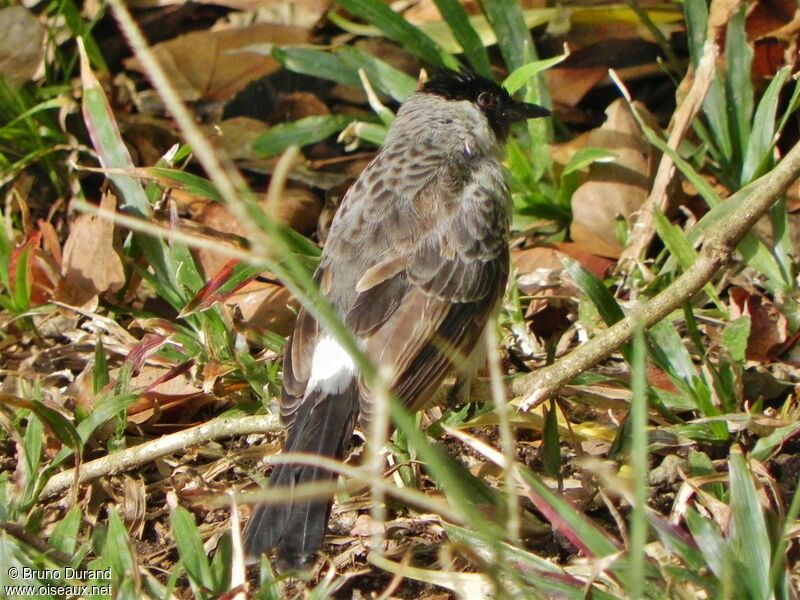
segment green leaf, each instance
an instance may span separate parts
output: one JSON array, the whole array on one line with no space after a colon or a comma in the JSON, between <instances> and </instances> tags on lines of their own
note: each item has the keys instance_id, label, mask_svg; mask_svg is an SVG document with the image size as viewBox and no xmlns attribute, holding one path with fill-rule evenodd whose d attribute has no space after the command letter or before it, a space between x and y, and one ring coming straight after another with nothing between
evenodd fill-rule
<instances>
[{"instance_id":1,"label":"green leaf","mask_svg":"<svg viewBox=\"0 0 800 600\"><path fill-rule=\"evenodd\" d=\"M212 577L211 570L203 545L201 538L193 517L185 508L178 506L170 513L170 522L172 531L181 561L187 572L194 586L200 586L210 589L214 589L214 581Z\"/></svg>"},{"instance_id":2,"label":"green leaf","mask_svg":"<svg viewBox=\"0 0 800 600\"><path fill-rule=\"evenodd\" d=\"M509 74L503 82L503 86L511 96L521 89L540 73L560 63L567 58L568 54L564 54L552 58L537 60L524 64ZM606 151L610 155L616 157L613 153ZM590 150L586 148L582 150Z\"/></svg>"},{"instance_id":3,"label":"green leaf","mask_svg":"<svg viewBox=\"0 0 800 600\"><path fill-rule=\"evenodd\" d=\"M601 585L595 585L588 589L582 580L569 574L551 562L532 553L506 543L490 545L467 528L453 525L445 522L443 526L450 540L462 547L471 548L481 556L495 556L498 552L507 557L509 568L492 574L515 583L520 577L530 588L521 590L519 594L511 594L511 598L556 598L568 600L585 600L589 597L593 600L612 600L619 597L606 592Z\"/></svg>"},{"instance_id":4,"label":"green leaf","mask_svg":"<svg viewBox=\"0 0 800 600\"><path fill-rule=\"evenodd\" d=\"M646 368L647 348L642 328L639 324L636 328L633 344L631 368L633 394L629 416L631 435L630 467L633 480L633 504L630 519L630 535L629 548L630 556L629 593L631 598L644 598L646 571L646 558L645 545L647 541L647 510L649 463L647 421L648 423L648 386Z\"/></svg>"},{"instance_id":5,"label":"green leaf","mask_svg":"<svg viewBox=\"0 0 800 600\"><path fill-rule=\"evenodd\" d=\"M745 359L745 353L747 346L748 339L751 329L751 321L749 316L745 315L727 323L722 332L720 341L722 345L728 352L732 359L737 362L743 362Z\"/></svg>"},{"instance_id":6,"label":"green leaf","mask_svg":"<svg viewBox=\"0 0 800 600\"><path fill-rule=\"evenodd\" d=\"M363 69L371 85L392 98L398 102L402 102L412 93L416 90L417 84L416 80L388 63L358 48L351 46L343 46L337 52L345 66L355 71L358 78L358 69ZM362 85L359 77L358 86Z\"/></svg>"},{"instance_id":7,"label":"green leaf","mask_svg":"<svg viewBox=\"0 0 800 600\"><path fill-rule=\"evenodd\" d=\"M460 45L468 62L477 73L487 78L491 78L491 66L488 53L479 35L470 21L469 17L461 4L458 0L434 0L444 20Z\"/></svg>"},{"instance_id":8,"label":"green leaf","mask_svg":"<svg viewBox=\"0 0 800 600\"><path fill-rule=\"evenodd\" d=\"M25 431L24 440L24 449L26 473L29 482L35 481L39 468L44 438L42 421L34 414L29 414Z\"/></svg>"},{"instance_id":9,"label":"green leaf","mask_svg":"<svg viewBox=\"0 0 800 600\"><path fill-rule=\"evenodd\" d=\"M703 557L708 568L721 580L724 576L724 567L726 548L727 544L714 523L700 515L695 509L689 508L685 514L686 523Z\"/></svg>"},{"instance_id":10,"label":"green leaf","mask_svg":"<svg viewBox=\"0 0 800 600\"><path fill-rule=\"evenodd\" d=\"M80 506L74 505L66 514L61 521L56 524L48 540L49 544L54 548L70 556L74 554L77 543L82 511Z\"/></svg>"},{"instance_id":11,"label":"green leaf","mask_svg":"<svg viewBox=\"0 0 800 600\"><path fill-rule=\"evenodd\" d=\"M763 174L772 162L772 151L774 146L776 134L776 117L782 89L791 71L791 67L787 65L777 72L760 101L753 120L753 128L747 143L740 180L740 184L744 186ZM747 80L750 76L748 71Z\"/></svg>"},{"instance_id":12,"label":"green leaf","mask_svg":"<svg viewBox=\"0 0 800 600\"><path fill-rule=\"evenodd\" d=\"M97 341L95 345L94 360L92 367L92 389L94 394L98 395L101 391L110 381L108 365L101 336L98 336Z\"/></svg>"},{"instance_id":13,"label":"green leaf","mask_svg":"<svg viewBox=\"0 0 800 600\"><path fill-rule=\"evenodd\" d=\"M518 470L527 487L526 493L530 496L536 507L554 527L558 532L565 536L583 552L592 557L606 557L619 551L617 545L609 539L602 529L585 517L584 513L555 493L526 468L522 467Z\"/></svg>"},{"instance_id":14,"label":"green leaf","mask_svg":"<svg viewBox=\"0 0 800 600\"><path fill-rule=\"evenodd\" d=\"M306 117L293 122L273 126L266 132L260 135L253 143L253 150L262 156L269 157L280 154L293 145L304 146L322 141L345 128L349 123L355 120L356 116L346 115L321 115Z\"/></svg>"},{"instance_id":15,"label":"green leaf","mask_svg":"<svg viewBox=\"0 0 800 600\"><path fill-rule=\"evenodd\" d=\"M672 224L660 210L656 207L653 212L654 216L654 225L659 236L667 248L671 256L675 258L684 271L689 269L697 261L697 254L682 229ZM703 289L722 314L726 314L727 310L712 284L708 282Z\"/></svg>"},{"instance_id":16,"label":"green leaf","mask_svg":"<svg viewBox=\"0 0 800 600\"><path fill-rule=\"evenodd\" d=\"M730 480L731 536L732 549L741 566L746 572L744 578L752 598L770 598L770 567L771 557L770 536L765 522L764 515L753 480L753 476L738 446L734 446L731 451L729 463Z\"/></svg>"},{"instance_id":17,"label":"green leaf","mask_svg":"<svg viewBox=\"0 0 800 600\"><path fill-rule=\"evenodd\" d=\"M228 532L219 539L210 567L212 580L214 581L213 591L217 593L221 593L229 589L230 585L233 559L230 532Z\"/></svg>"},{"instance_id":18,"label":"green leaf","mask_svg":"<svg viewBox=\"0 0 800 600\"><path fill-rule=\"evenodd\" d=\"M165 186L169 187L178 188L196 196L218 202L224 201L216 188L209 180L199 176L182 170L156 166L157 167L146 167L138 169L137 173L153 179Z\"/></svg>"},{"instance_id":19,"label":"green leaf","mask_svg":"<svg viewBox=\"0 0 800 600\"><path fill-rule=\"evenodd\" d=\"M15 309L19 313L27 311L30 307L31 290L30 279L31 245L27 242L17 256L16 269L13 292L13 301Z\"/></svg>"},{"instance_id":20,"label":"green leaf","mask_svg":"<svg viewBox=\"0 0 800 600\"><path fill-rule=\"evenodd\" d=\"M583 268L577 261L563 257L561 259L567 273L581 290L587 295L597 309L605 324L609 326L624 318L624 312L610 292L600 280L591 273Z\"/></svg>"},{"instance_id":21,"label":"green leaf","mask_svg":"<svg viewBox=\"0 0 800 600\"><path fill-rule=\"evenodd\" d=\"M339 55L324 50L286 46L272 48L272 56L286 68L295 72L336 82L342 84L357 87L361 86L360 79L356 70L346 64Z\"/></svg>"},{"instance_id":22,"label":"green leaf","mask_svg":"<svg viewBox=\"0 0 800 600\"><path fill-rule=\"evenodd\" d=\"M517 0L479 0L480 7L497 36L497 41L505 63L509 70L513 71L523 66L526 62L526 46L533 46L532 40L523 13Z\"/></svg>"},{"instance_id":23,"label":"green leaf","mask_svg":"<svg viewBox=\"0 0 800 600\"><path fill-rule=\"evenodd\" d=\"M388 38L396 42L409 51L431 64L445 66L451 69L457 70L459 66L455 58L445 52L429 37L416 27L409 23L381 0L337 0L338 3L351 13L380 28Z\"/></svg>"},{"instance_id":24,"label":"green leaf","mask_svg":"<svg viewBox=\"0 0 800 600\"><path fill-rule=\"evenodd\" d=\"M727 60L726 83L727 100L731 118L730 123L732 128L731 137L733 144L733 161L736 166L741 167L751 137L750 132L754 98L751 76L753 54L745 29L746 8L742 6L728 23L727 27L725 45L725 56Z\"/></svg>"},{"instance_id":25,"label":"green leaf","mask_svg":"<svg viewBox=\"0 0 800 600\"><path fill-rule=\"evenodd\" d=\"M759 461L765 461L769 459L775 451L800 433L800 422L787 425L776 429L768 435L760 438L756 443L749 456L754 460Z\"/></svg>"},{"instance_id":26,"label":"green leaf","mask_svg":"<svg viewBox=\"0 0 800 600\"><path fill-rule=\"evenodd\" d=\"M139 573L132 546L126 529L116 510L112 508L108 514L108 527L101 559L111 568L113 582L119 584L124 581L129 581L138 587Z\"/></svg>"},{"instance_id":27,"label":"green leaf","mask_svg":"<svg viewBox=\"0 0 800 600\"><path fill-rule=\"evenodd\" d=\"M586 147L575 152L563 169L562 176L584 169L597 162L603 163L608 162L612 162L619 158L617 154L606 149L595 147Z\"/></svg>"}]
</instances>

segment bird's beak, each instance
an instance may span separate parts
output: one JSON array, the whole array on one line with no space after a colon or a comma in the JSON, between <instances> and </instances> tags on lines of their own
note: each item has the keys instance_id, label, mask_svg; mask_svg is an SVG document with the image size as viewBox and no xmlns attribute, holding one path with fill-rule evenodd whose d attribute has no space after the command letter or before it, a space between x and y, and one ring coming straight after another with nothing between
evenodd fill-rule
<instances>
[{"instance_id":1,"label":"bird's beak","mask_svg":"<svg viewBox=\"0 0 800 600\"><path fill-rule=\"evenodd\" d=\"M552 113L547 109L532 103L514 102L503 110L503 118L509 123L526 120L534 118L547 117Z\"/></svg>"}]
</instances>

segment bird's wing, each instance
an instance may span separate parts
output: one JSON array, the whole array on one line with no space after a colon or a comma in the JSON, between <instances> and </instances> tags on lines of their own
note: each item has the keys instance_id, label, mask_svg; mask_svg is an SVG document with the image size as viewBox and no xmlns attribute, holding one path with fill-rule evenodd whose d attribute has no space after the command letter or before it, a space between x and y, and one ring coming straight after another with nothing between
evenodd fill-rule
<instances>
[{"instance_id":1,"label":"bird's wing","mask_svg":"<svg viewBox=\"0 0 800 600\"><path fill-rule=\"evenodd\" d=\"M477 342L505 286L508 270L506 193L504 181L475 177L475 166L445 160L423 137L408 151L413 160L404 160L383 151L350 189L335 219L316 276L322 291L333 304L351 332L358 337L367 356L385 366L393 373L391 387L406 404L417 408L461 360L465 360ZM303 398L319 328L311 315L302 310L285 355L281 414L288 424ZM370 415L369 391L362 381L362 420Z\"/></svg>"}]
</instances>

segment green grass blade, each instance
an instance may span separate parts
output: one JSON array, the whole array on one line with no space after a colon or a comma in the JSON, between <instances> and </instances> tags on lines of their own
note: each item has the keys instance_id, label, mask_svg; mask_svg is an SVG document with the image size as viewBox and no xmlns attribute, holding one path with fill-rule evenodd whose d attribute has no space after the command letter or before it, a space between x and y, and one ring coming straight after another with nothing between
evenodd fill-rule
<instances>
[{"instance_id":1,"label":"green grass blade","mask_svg":"<svg viewBox=\"0 0 800 600\"><path fill-rule=\"evenodd\" d=\"M643 331L637 326L633 343L631 372L633 393L630 412L631 441L630 464L633 481L633 503L630 521L629 564L629 580L628 591L629 597L635 600L643 597L645 587L646 561L645 545L647 541L647 510L649 463L647 422L648 415L646 359L647 349Z\"/></svg>"},{"instance_id":2,"label":"green grass blade","mask_svg":"<svg viewBox=\"0 0 800 600\"><path fill-rule=\"evenodd\" d=\"M440 46L418 28L411 24L380 0L336 0L338 4L354 15L356 15L379 28L387 37L432 65L439 65L458 70L459 65L457 60L451 55L443 51Z\"/></svg>"},{"instance_id":3,"label":"green grass blade","mask_svg":"<svg viewBox=\"0 0 800 600\"><path fill-rule=\"evenodd\" d=\"M537 60L524 64L516 69L508 75L502 84L509 94L514 94L528 84L530 80L534 78L542 72L560 63L569 56L565 54L547 59Z\"/></svg>"},{"instance_id":4,"label":"green grass blade","mask_svg":"<svg viewBox=\"0 0 800 600\"><path fill-rule=\"evenodd\" d=\"M467 60L475 72L487 78L491 78L491 66L488 53L480 37L472 25L466 12L458 0L434 0L436 5L455 38L460 45Z\"/></svg>"},{"instance_id":5,"label":"green grass blade","mask_svg":"<svg viewBox=\"0 0 800 600\"><path fill-rule=\"evenodd\" d=\"M624 318L624 312L611 293L600 280L574 260L562 257L561 260L568 274L578 286L589 298L595 306L604 322L609 326Z\"/></svg>"},{"instance_id":6,"label":"green grass blade","mask_svg":"<svg viewBox=\"0 0 800 600\"><path fill-rule=\"evenodd\" d=\"M361 83L357 71L347 66L339 56L328 51L312 48L284 46L282 47L274 47L271 52L273 57L286 68L295 72L336 82L341 84L360 87Z\"/></svg>"},{"instance_id":7,"label":"green grass blade","mask_svg":"<svg viewBox=\"0 0 800 600\"><path fill-rule=\"evenodd\" d=\"M686 523L705 561L706 566L721 580L724 575L724 556L727 551L727 543L718 530L713 522L700 515L695 509L689 508L685 514Z\"/></svg>"},{"instance_id":8,"label":"green grass blade","mask_svg":"<svg viewBox=\"0 0 800 600\"><path fill-rule=\"evenodd\" d=\"M118 170L133 170L134 166L116 123L115 117L99 82L92 71L85 52L81 51L81 76L83 88L83 107L84 120L103 167ZM141 218L148 218L152 210L139 182L127 175L109 172L108 177L119 191L119 206L121 210L131 213Z\"/></svg>"},{"instance_id":9,"label":"green grass blade","mask_svg":"<svg viewBox=\"0 0 800 600\"><path fill-rule=\"evenodd\" d=\"M109 566L111 570L112 581L118 586L124 581L132 582L137 588L138 576L138 568L127 530L116 510L111 508L108 515L108 525L103 552L100 560Z\"/></svg>"},{"instance_id":10,"label":"green grass blade","mask_svg":"<svg viewBox=\"0 0 800 600\"><path fill-rule=\"evenodd\" d=\"M288 123L276 125L256 138L253 143L253 151L264 157L271 157L282 153L291 146L296 145L305 146L322 141L344 129L348 124L355 120L355 115L326 115L310 116Z\"/></svg>"},{"instance_id":11,"label":"green grass blade","mask_svg":"<svg viewBox=\"0 0 800 600\"><path fill-rule=\"evenodd\" d=\"M480 7L497 36L498 45L507 68L512 71L518 69L526 63L526 46L533 46L529 30L525 23L524 15L517 0L479 0Z\"/></svg>"},{"instance_id":12,"label":"green grass blade","mask_svg":"<svg viewBox=\"0 0 800 600\"><path fill-rule=\"evenodd\" d=\"M676 259L684 271L690 268L697 261L697 253L689 242L682 229L672 224L661 211L656 208L654 212L654 224L659 237L664 243L672 257ZM721 313L726 315L727 309L712 284L708 282L703 289Z\"/></svg>"},{"instance_id":13,"label":"green grass blade","mask_svg":"<svg viewBox=\"0 0 800 600\"><path fill-rule=\"evenodd\" d=\"M559 495L555 493L526 468L520 468L520 474L527 487L526 491L537 508L554 527L557 531L566 537L585 555L595 557L606 557L619 551L617 544L609 538L603 530L586 518L582 512Z\"/></svg>"},{"instance_id":14,"label":"green grass blade","mask_svg":"<svg viewBox=\"0 0 800 600\"><path fill-rule=\"evenodd\" d=\"M181 561L187 572L194 587L201 586L210 589L214 589L212 574L208 559L205 552L201 538L193 517L185 508L178 506L170 514L170 522L172 531Z\"/></svg>"},{"instance_id":15,"label":"green grass blade","mask_svg":"<svg viewBox=\"0 0 800 600\"><path fill-rule=\"evenodd\" d=\"M412 93L416 90L417 83L415 79L384 61L358 48L351 46L343 46L337 52L346 68L353 69L358 79L358 69L363 69L371 85L389 96L398 102L402 102ZM360 78L357 85L361 88Z\"/></svg>"},{"instance_id":16,"label":"green grass blade","mask_svg":"<svg viewBox=\"0 0 800 600\"><path fill-rule=\"evenodd\" d=\"M738 446L734 446L731 451L729 462L730 482L731 534L731 543L735 556L739 559L741 567L746 571L743 575L752 598L761 598L766 599L770 597L770 567L771 557L770 536L765 522L764 515L753 480L753 476Z\"/></svg>"},{"instance_id":17,"label":"green grass blade","mask_svg":"<svg viewBox=\"0 0 800 600\"><path fill-rule=\"evenodd\" d=\"M56 524L47 542L54 548L70 556L74 554L77 545L78 537L82 516L82 510L80 506L74 505L66 514L61 521Z\"/></svg>"},{"instance_id":18,"label":"green grass blade","mask_svg":"<svg viewBox=\"0 0 800 600\"><path fill-rule=\"evenodd\" d=\"M765 173L773 162L772 150L774 146L776 134L776 120L781 91L791 71L791 67L786 66L777 72L758 104L753 122L752 132L748 139L741 173L740 184L744 186Z\"/></svg>"},{"instance_id":19,"label":"green grass blade","mask_svg":"<svg viewBox=\"0 0 800 600\"><path fill-rule=\"evenodd\" d=\"M727 61L727 68L725 72L726 93L730 116L731 138L733 145L733 163L741 172L741 168L751 135L751 120L753 115L754 97L751 77L753 53L748 41L745 29L745 8L743 5L728 23L725 47L725 57Z\"/></svg>"}]
</instances>

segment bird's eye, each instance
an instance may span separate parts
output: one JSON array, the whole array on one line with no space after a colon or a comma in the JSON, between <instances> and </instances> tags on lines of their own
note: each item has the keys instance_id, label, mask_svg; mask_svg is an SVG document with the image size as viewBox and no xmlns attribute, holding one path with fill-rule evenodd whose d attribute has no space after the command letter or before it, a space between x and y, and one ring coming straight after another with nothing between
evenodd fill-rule
<instances>
[{"instance_id":1,"label":"bird's eye","mask_svg":"<svg viewBox=\"0 0 800 600\"><path fill-rule=\"evenodd\" d=\"M484 109L490 109L495 107L497 100L495 96L489 92L482 92L477 96L477 101L480 107Z\"/></svg>"}]
</instances>

